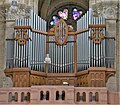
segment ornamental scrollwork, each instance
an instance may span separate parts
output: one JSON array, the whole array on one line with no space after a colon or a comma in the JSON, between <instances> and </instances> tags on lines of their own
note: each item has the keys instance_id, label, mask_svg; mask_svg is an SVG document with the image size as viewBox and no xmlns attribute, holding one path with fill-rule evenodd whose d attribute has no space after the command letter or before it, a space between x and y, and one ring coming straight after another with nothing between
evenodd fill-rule
<instances>
[{"instance_id":1,"label":"ornamental scrollwork","mask_svg":"<svg viewBox=\"0 0 120 105\"><path fill-rule=\"evenodd\" d=\"M28 37L27 30L25 29L20 29L16 30L17 35L16 33L16 38L15 38L18 42L19 45L25 45L27 43L25 42L29 40L29 35Z\"/></svg>"},{"instance_id":2,"label":"ornamental scrollwork","mask_svg":"<svg viewBox=\"0 0 120 105\"><path fill-rule=\"evenodd\" d=\"M104 38L103 32L103 28L91 28L92 30L90 38L93 42L93 43L98 44L102 43L101 42Z\"/></svg>"}]
</instances>

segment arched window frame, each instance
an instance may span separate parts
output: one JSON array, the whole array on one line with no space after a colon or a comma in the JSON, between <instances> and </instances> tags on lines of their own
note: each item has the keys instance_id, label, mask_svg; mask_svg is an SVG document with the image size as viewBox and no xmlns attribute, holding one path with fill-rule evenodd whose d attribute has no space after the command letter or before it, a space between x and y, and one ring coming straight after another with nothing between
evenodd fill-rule
<instances>
[{"instance_id":1,"label":"arched window frame","mask_svg":"<svg viewBox=\"0 0 120 105\"><path fill-rule=\"evenodd\" d=\"M92 102L93 93L91 91L89 94L89 102Z\"/></svg>"},{"instance_id":2,"label":"arched window frame","mask_svg":"<svg viewBox=\"0 0 120 105\"><path fill-rule=\"evenodd\" d=\"M65 100L65 91L62 91L62 100Z\"/></svg>"},{"instance_id":3,"label":"arched window frame","mask_svg":"<svg viewBox=\"0 0 120 105\"><path fill-rule=\"evenodd\" d=\"M95 101L98 102L99 100L99 93L97 91L95 94Z\"/></svg>"},{"instance_id":4,"label":"arched window frame","mask_svg":"<svg viewBox=\"0 0 120 105\"><path fill-rule=\"evenodd\" d=\"M79 102L80 100L80 92L76 92L78 93L76 94L77 100L75 101Z\"/></svg>"},{"instance_id":5,"label":"arched window frame","mask_svg":"<svg viewBox=\"0 0 120 105\"><path fill-rule=\"evenodd\" d=\"M56 91L56 100L59 100L59 91Z\"/></svg>"},{"instance_id":6,"label":"arched window frame","mask_svg":"<svg viewBox=\"0 0 120 105\"><path fill-rule=\"evenodd\" d=\"M46 91L46 100L49 100L49 91Z\"/></svg>"},{"instance_id":7,"label":"arched window frame","mask_svg":"<svg viewBox=\"0 0 120 105\"><path fill-rule=\"evenodd\" d=\"M44 98L44 96L43 91L40 91L40 100L43 100Z\"/></svg>"},{"instance_id":8,"label":"arched window frame","mask_svg":"<svg viewBox=\"0 0 120 105\"><path fill-rule=\"evenodd\" d=\"M82 94L82 101L85 102L86 102L86 93L84 91Z\"/></svg>"}]
</instances>

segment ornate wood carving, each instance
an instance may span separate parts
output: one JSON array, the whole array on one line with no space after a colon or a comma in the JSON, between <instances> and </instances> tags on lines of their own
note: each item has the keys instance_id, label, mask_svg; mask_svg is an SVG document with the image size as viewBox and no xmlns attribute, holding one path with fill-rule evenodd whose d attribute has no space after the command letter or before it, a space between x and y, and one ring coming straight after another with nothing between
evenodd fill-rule
<instances>
[{"instance_id":1,"label":"ornate wood carving","mask_svg":"<svg viewBox=\"0 0 120 105\"><path fill-rule=\"evenodd\" d=\"M100 44L102 40L107 39L115 39L115 37L106 37L104 31L104 30L106 27L106 25L104 24L91 24L90 23L89 28L91 28L91 34L89 38L93 41L94 44Z\"/></svg>"},{"instance_id":2,"label":"ornate wood carving","mask_svg":"<svg viewBox=\"0 0 120 105\"><path fill-rule=\"evenodd\" d=\"M56 41L55 39L56 43L56 44L61 45L66 44L68 35L68 27L66 23L63 19L60 19L60 20L57 24L55 28L55 37Z\"/></svg>"},{"instance_id":3,"label":"ornate wood carving","mask_svg":"<svg viewBox=\"0 0 120 105\"><path fill-rule=\"evenodd\" d=\"M27 43L25 42L29 40L29 35L28 37L27 30L25 29L17 29L16 32L17 32L15 40L16 39L17 40L19 45L25 45Z\"/></svg>"},{"instance_id":4,"label":"ornate wood carving","mask_svg":"<svg viewBox=\"0 0 120 105\"><path fill-rule=\"evenodd\" d=\"M89 25L89 29L90 27L92 32L91 33L90 39L94 42L92 43L98 44L102 43L101 42L104 38L104 34L103 33L104 29L106 26L107 25L102 25L98 24L100 25Z\"/></svg>"}]
</instances>

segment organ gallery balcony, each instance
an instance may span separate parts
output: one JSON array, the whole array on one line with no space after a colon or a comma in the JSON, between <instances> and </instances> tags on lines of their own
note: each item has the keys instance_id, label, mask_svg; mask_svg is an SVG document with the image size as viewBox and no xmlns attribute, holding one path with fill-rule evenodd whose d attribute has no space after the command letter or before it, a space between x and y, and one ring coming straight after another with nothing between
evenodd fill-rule
<instances>
[{"instance_id":1,"label":"organ gallery balcony","mask_svg":"<svg viewBox=\"0 0 120 105\"><path fill-rule=\"evenodd\" d=\"M22 104L29 105L27 104L35 105L33 104L40 105L46 105L46 104L50 105L54 104L57 105L61 104L66 105L80 105L80 104L84 105L89 104L93 105L101 104L99 105L104 105L108 103L108 98L109 100L107 89L104 87L98 87L100 88L92 87L83 87L65 86L32 86L32 87L12 88L8 88L0 89L0 104L13 105Z\"/></svg>"}]
</instances>

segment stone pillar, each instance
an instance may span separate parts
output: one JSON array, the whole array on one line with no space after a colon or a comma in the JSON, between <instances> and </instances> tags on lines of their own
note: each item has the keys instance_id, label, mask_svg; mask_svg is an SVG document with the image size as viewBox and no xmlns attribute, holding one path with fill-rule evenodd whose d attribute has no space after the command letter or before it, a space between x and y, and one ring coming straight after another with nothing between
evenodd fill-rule
<instances>
[{"instance_id":1,"label":"stone pillar","mask_svg":"<svg viewBox=\"0 0 120 105\"><path fill-rule=\"evenodd\" d=\"M12 8L14 7L10 5L12 0L10 0L7 2L6 0L2 1L4 0L0 1L0 87L7 87L12 86L12 83L10 79L11 78L5 77L4 70L6 67L6 60L7 56L6 58L7 54L6 55L7 47L7 43L6 39L13 39L14 37L14 33L15 19L20 18L29 18L31 15L30 11L30 7L29 7L24 4L20 3L20 0L18 4L20 5L19 6L15 6L15 8ZM10 56L10 58L12 54L14 58L14 49L9 48L10 54L8 53ZM14 9L16 8L17 8L15 12Z\"/></svg>"},{"instance_id":2,"label":"stone pillar","mask_svg":"<svg viewBox=\"0 0 120 105\"><path fill-rule=\"evenodd\" d=\"M6 66L6 26L5 13L4 6L4 2L2 2L4 1L0 2L0 87L7 87L11 86L11 81L9 81L10 79L5 77L4 70Z\"/></svg>"},{"instance_id":3,"label":"stone pillar","mask_svg":"<svg viewBox=\"0 0 120 105\"><path fill-rule=\"evenodd\" d=\"M4 79L4 75L5 76L4 74L5 62L5 24L4 17L2 16L0 16L0 87L2 87Z\"/></svg>"},{"instance_id":4,"label":"stone pillar","mask_svg":"<svg viewBox=\"0 0 120 105\"><path fill-rule=\"evenodd\" d=\"M116 74L117 88L117 92L119 92L120 94L120 11L119 13L120 9L120 2L119 0L117 7L118 7L117 14L116 28ZM120 102L119 97L120 97L118 93L118 101L119 99L118 104L120 104Z\"/></svg>"},{"instance_id":5,"label":"stone pillar","mask_svg":"<svg viewBox=\"0 0 120 105\"><path fill-rule=\"evenodd\" d=\"M32 8L33 11L37 14L38 14L38 0L24 0L21 2ZM20 1L21 1L22 0L20 0Z\"/></svg>"}]
</instances>

